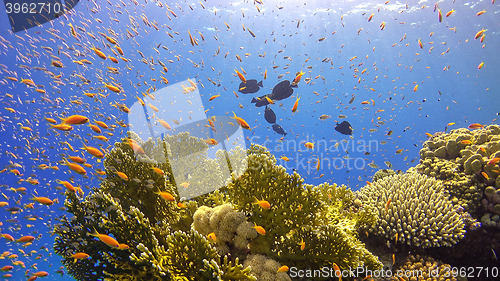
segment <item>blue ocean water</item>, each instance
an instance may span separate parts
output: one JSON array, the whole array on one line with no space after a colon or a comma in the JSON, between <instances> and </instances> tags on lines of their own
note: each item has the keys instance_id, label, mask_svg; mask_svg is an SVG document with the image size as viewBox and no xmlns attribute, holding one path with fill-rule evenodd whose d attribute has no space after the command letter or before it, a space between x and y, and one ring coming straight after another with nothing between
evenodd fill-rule
<instances>
[{"instance_id":1,"label":"blue ocean water","mask_svg":"<svg viewBox=\"0 0 500 281\"><path fill-rule=\"evenodd\" d=\"M296 1L230 2L224 1L180 2L109 0L105 1L82 1L70 12L48 23L17 33L10 32L7 9L1 8L0 85L1 170L1 201L10 204L1 208L20 207L21 212L0 211L0 232L18 238L26 234L38 238L29 246L1 239L0 252L8 251L19 257L0 260L0 267L21 260L26 267L14 266L10 280L23 280L33 272L48 271L50 280L72 280L68 275L61 276L61 257L54 254L52 230L63 210L64 192L56 180L71 180L87 193L100 182L94 170L104 168L101 162L81 150L82 142L108 151L129 130L116 122L132 123L128 114L112 106L119 102L130 108L152 87L158 90L189 79L197 83L204 117L237 115L247 121L252 130L243 130L247 146L253 143L266 145L291 174L294 169L310 184L331 183L344 184L355 190L366 184L378 169L387 168L404 171L418 163L421 144L432 134L477 123L498 124L498 93L500 89L497 67L500 63L497 48L500 44L498 20L499 5L490 1L465 2L459 1L387 1ZM284 80L294 80L299 71L305 72L292 96L270 105L287 136L276 134L264 117L264 107L255 107L252 98L270 94L275 85ZM106 142L93 138L96 134L87 125L79 125L67 133L52 129L43 117L57 118L78 114L117 126L100 134L110 138ZM69 171L62 161L66 156L82 156L92 165L86 178ZM100 59L90 48L94 45L110 56L123 57L112 53L113 47L99 32L117 39L127 61L118 58L118 63ZM238 93L240 81L234 69L249 79L262 80L264 87L254 94ZM171 119L188 121L187 109L175 105L161 117L175 127ZM35 205L26 209L33 195L60 200L52 206ZM333 130L337 122L348 121L353 129L352 137ZM115 93L103 86L113 82L121 85L123 93ZM482 29L486 29L483 43L473 37ZM32 79L37 88L20 83L20 79ZM59 69L51 65L51 60L60 60L65 67ZM94 63L80 65L74 62L84 58ZM305 148L304 142L316 143L314 150ZM435 5L439 6L443 18L440 23ZM297 112L291 112L298 95L299 99ZM77 36L72 36L69 22L75 27ZM111 73L107 67L118 67L118 73ZM95 98L88 97L83 93L97 93ZM64 142L68 142L77 151L73 152ZM197 44L190 44L189 32ZM28 183L30 179L39 180L37 184ZM158 62L165 63L168 73ZM17 77L17 83L6 77ZM22 175L11 173L16 168ZM26 188L24 193L15 189Z\"/></svg>"}]
</instances>

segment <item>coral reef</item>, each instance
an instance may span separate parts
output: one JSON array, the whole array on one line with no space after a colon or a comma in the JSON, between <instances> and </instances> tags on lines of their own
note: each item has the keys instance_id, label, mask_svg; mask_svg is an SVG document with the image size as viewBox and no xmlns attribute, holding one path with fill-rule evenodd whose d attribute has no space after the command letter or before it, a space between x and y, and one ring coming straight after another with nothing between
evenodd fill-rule
<instances>
[{"instance_id":1,"label":"coral reef","mask_svg":"<svg viewBox=\"0 0 500 281\"><path fill-rule=\"evenodd\" d=\"M366 227L377 220L376 210L356 203L354 193L344 186L323 184L319 186L305 185L298 174L289 175L283 167L277 166L275 158L263 147L254 145L247 151L240 149L216 152L216 160L207 156L207 143L184 133L162 139L142 141L131 132L129 138L117 143L104 160L106 174L99 187L82 199L68 192L65 205L71 216L61 217L53 232L58 235L54 247L56 252L66 258L62 261L76 280L256 280L256 276L261 276L261 281L272 275L277 280L288 280L285 272L276 272L279 264L291 266L331 266L334 262L342 268L362 266L377 270L382 264L364 246L357 237L359 228ZM91 258L75 262L70 256L77 252L87 253ZM112 247L103 241L112 238L117 240L121 247ZM197 169L204 171L204 176L198 176ZM196 194L195 198L186 201L190 196ZM99 237L90 236L97 231ZM265 256L257 259L256 253ZM268 204L258 204L257 199Z\"/></svg>"},{"instance_id":2,"label":"coral reef","mask_svg":"<svg viewBox=\"0 0 500 281\"><path fill-rule=\"evenodd\" d=\"M334 262L341 268L354 267L362 265L372 268L380 268L381 264L376 257L369 253L357 237L356 228L373 223L376 219L374 210L362 208L358 209L354 208L354 194L344 186L323 184L316 187L305 184L298 174L287 174L284 167L276 165L276 159L264 147L257 145L251 145L248 154L248 170L219 191L232 200L236 210L250 214L249 221L264 228L267 233L256 238L250 243L251 254L262 254L283 264L304 267L308 266L320 268L324 266L331 266ZM258 200L267 200L270 205L270 209L265 209L254 203Z\"/></svg>"},{"instance_id":3,"label":"coral reef","mask_svg":"<svg viewBox=\"0 0 500 281\"><path fill-rule=\"evenodd\" d=\"M390 169L380 169L375 173L373 177L373 181L376 181L383 178L387 176L396 174L396 172L394 170Z\"/></svg>"},{"instance_id":4,"label":"coral reef","mask_svg":"<svg viewBox=\"0 0 500 281\"><path fill-rule=\"evenodd\" d=\"M377 208L379 220L368 229L372 232L396 242L402 242L412 246L425 248L429 247L450 246L458 242L465 234L464 223L443 187L442 183L434 178L410 172L405 174L388 176L362 188L359 192L362 203Z\"/></svg>"},{"instance_id":5,"label":"coral reef","mask_svg":"<svg viewBox=\"0 0 500 281\"><path fill-rule=\"evenodd\" d=\"M401 276L398 278L394 276L389 280L400 281L402 280L407 281L450 281L454 281L458 280L453 276L452 268L449 264L445 264L430 257L422 257L418 255L415 256L411 255L407 258L407 262L395 271Z\"/></svg>"},{"instance_id":6,"label":"coral reef","mask_svg":"<svg viewBox=\"0 0 500 281\"><path fill-rule=\"evenodd\" d=\"M176 165L184 166L186 174L192 173L191 182L196 176L196 168L208 171L209 176L197 179L198 186L208 186L224 182L222 167L216 163L227 163L225 156L220 153L217 160L208 158L206 151L208 147L206 143L185 133L156 140L150 139L143 143L136 134L131 133L129 138L117 144L106 156L104 163L106 170L106 176L98 187L82 201L73 193L68 192L65 206L72 217L64 216L54 230L57 236L54 247L56 252L64 257L63 263L74 278L80 280L216 280L230 276L235 279L255 279L249 274L250 269L243 269L242 265L222 258L206 237L190 229L197 206L196 202L186 202L180 207L175 202L180 198L177 191L183 187L175 183L186 179L174 177L171 162L177 161ZM111 236L125 247L113 248L89 235L95 230L102 234ZM70 256L77 252L86 252L91 258L75 262ZM159 196L167 193L171 196ZM172 198L175 200L167 200L163 198ZM144 153L136 153L142 149Z\"/></svg>"},{"instance_id":7,"label":"coral reef","mask_svg":"<svg viewBox=\"0 0 500 281\"><path fill-rule=\"evenodd\" d=\"M263 255L251 255L244 261L244 266L252 268L252 271L257 278L257 280L264 280L287 281L291 281L291 279L286 272L277 272L281 265L277 261L270 259Z\"/></svg>"},{"instance_id":8,"label":"coral reef","mask_svg":"<svg viewBox=\"0 0 500 281\"><path fill-rule=\"evenodd\" d=\"M470 130L463 128L452 130L448 133L444 133L436 134L424 143L423 147L420 152L421 159L420 164L416 166L416 170L421 173L443 180L445 187L451 195L454 203L459 205L469 212L476 212L481 205L481 197L486 197L486 201L491 193L485 194L487 186L494 186L500 189L500 170L494 159L500 157L500 126L496 125L491 125L475 130ZM494 212L493 208L496 202L483 202L483 204L489 212Z\"/></svg>"},{"instance_id":9,"label":"coral reef","mask_svg":"<svg viewBox=\"0 0 500 281\"><path fill-rule=\"evenodd\" d=\"M242 212L237 212L233 210L230 204L226 204L211 208L203 205L195 212L194 217L193 228L205 236L214 233L216 238L215 241L217 251L222 255L229 253L229 246L233 245L240 249L247 249L251 239L257 238L258 234L251 223L246 221L246 215Z\"/></svg>"},{"instance_id":10,"label":"coral reef","mask_svg":"<svg viewBox=\"0 0 500 281\"><path fill-rule=\"evenodd\" d=\"M500 188L496 189L496 188L492 186L488 186L487 188L486 186L484 193L486 198L483 199L482 202L484 206L488 211L497 215L500 215ZM497 181L500 178L500 177L497 177Z\"/></svg>"}]
</instances>

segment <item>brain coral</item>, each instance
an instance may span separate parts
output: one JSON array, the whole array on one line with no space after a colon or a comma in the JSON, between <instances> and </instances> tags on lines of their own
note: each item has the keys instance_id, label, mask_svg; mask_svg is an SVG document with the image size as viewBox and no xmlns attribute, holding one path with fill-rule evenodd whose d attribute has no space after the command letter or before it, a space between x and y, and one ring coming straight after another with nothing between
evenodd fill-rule
<instances>
[{"instance_id":1,"label":"brain coral","mask_svg":"<svg viewBox=\"0 0 500 281\"><path fill-rule=\"evenodd\" d=\"M464 223L444 190L442 183L436 179L415 173L406 173L385 177L362 188L359 193L363 203L374 207L378 210L379 220L370 227L370 231L390 239L405 243L409 245L424 248L429 247L450 246L458 242L465 235Z\"/></svg>"}]
</instances>

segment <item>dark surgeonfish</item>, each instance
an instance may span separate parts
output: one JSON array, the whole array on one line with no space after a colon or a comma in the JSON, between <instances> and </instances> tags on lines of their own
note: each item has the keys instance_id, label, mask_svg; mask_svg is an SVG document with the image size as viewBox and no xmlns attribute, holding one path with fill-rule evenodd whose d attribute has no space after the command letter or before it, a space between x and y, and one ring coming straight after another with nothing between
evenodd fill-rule
<instances>
[{"instance_id":1,"label":"dark surgeonfish","mask_svg":"<svg viewBox=\"0 0 500 281\"><path fill-rule=\"evenodd\" d=\"M241 82L238 89L239 89L238 92L240 92L244 94L256 93L262 86L263 88L263 83L262 81L258 82L254 79L250 79L245 82Z\"/></svg>"},{"instance_id":2,"label":"dark surgeonfish","mask_svg":"<svg viewBox=\"0 0 500 281\"><path fill-rule=\"evenodd\" d=\"M282 135L286 136L287 134L281 126L277 124L273 124L272 127L275 132Z\"/></svg>"},{"instance_id":3,"label":"dark surgeonfish","mask_svg":"<svg viewBox=\"0 0 500 281\"><path fill-rule=\"evenodd\" d=\"M276 123L276 116L274 112L270 107L266 106L265 113L265 118L268 123L272 124Z\"/></svg>"},{"instance_id":4,"label":"dark surgeonfish","mask_svg":"<svg viewBox=\"0 0 500 281\"><path fill-rule=\"evenodd\" d=\"M339 123L335 126L335 130L341 133L341 134L348 135L352 135L352 132L353 130L349 122L345 121Z\"/></svg>"},{"instance_id":5,"label":"dark surgeonfish","mask_svg":"<svg viewBox=\"0 0 500 281\"><path fill-rule=\"evenodd\" d=\"M264 106L269 104L269 102L266 98L266 96L273 101L286 99L292 95L294 90L292 88L289 80L284 80L276 85L273 89L271 94L265 95L258 98L253 98L251 102L256 104L256 107L259 107Z\"/></svg>"}]
</instances>

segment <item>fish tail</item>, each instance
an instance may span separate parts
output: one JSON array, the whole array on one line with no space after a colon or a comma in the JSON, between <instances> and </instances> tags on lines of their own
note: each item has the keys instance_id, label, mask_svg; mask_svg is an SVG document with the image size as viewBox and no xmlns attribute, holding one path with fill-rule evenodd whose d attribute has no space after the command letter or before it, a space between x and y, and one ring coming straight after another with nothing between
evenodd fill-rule
<instances>
[{"instance_id":1,"label":"fish tail","mask_svg":"<svg viewBox=\"0 0 500 281\"><path fill-rule=\"evenodd\" d=\"M96 237L98 237L99 233L98 232L95 228L94 226L93 228L95 233L86 233L89 235Z\"/></svg>"},{"instance_id":2,"label":"fish tail","mask_svg":"<svg viewBox=\"0 0 500 281\"><path fill-rule=\"evenodd\" d=\"M257 101L255 97L253 97L251 101L251 103L257 103Z\"/></svg>"},{"instance_id":3,"label":"fish tail","mask_svg":"<svg viewBox=\"0 0 500 281\"><path fill-rule=\"evenodd\" d=\"M263 81L261 80L258 84L258 86L263 87Z\"/></svg>"},{"instance_id":4,"label":"fish tail","mask_svg":"<svg viewBox=\"0 0 500 281\"><path fill-rule=\"evenodd\" d=\"M59 116L57 117L63 122L60 124L65 124L66 122L66 118L63 118Z\"/></svg>"}]
</instances>

